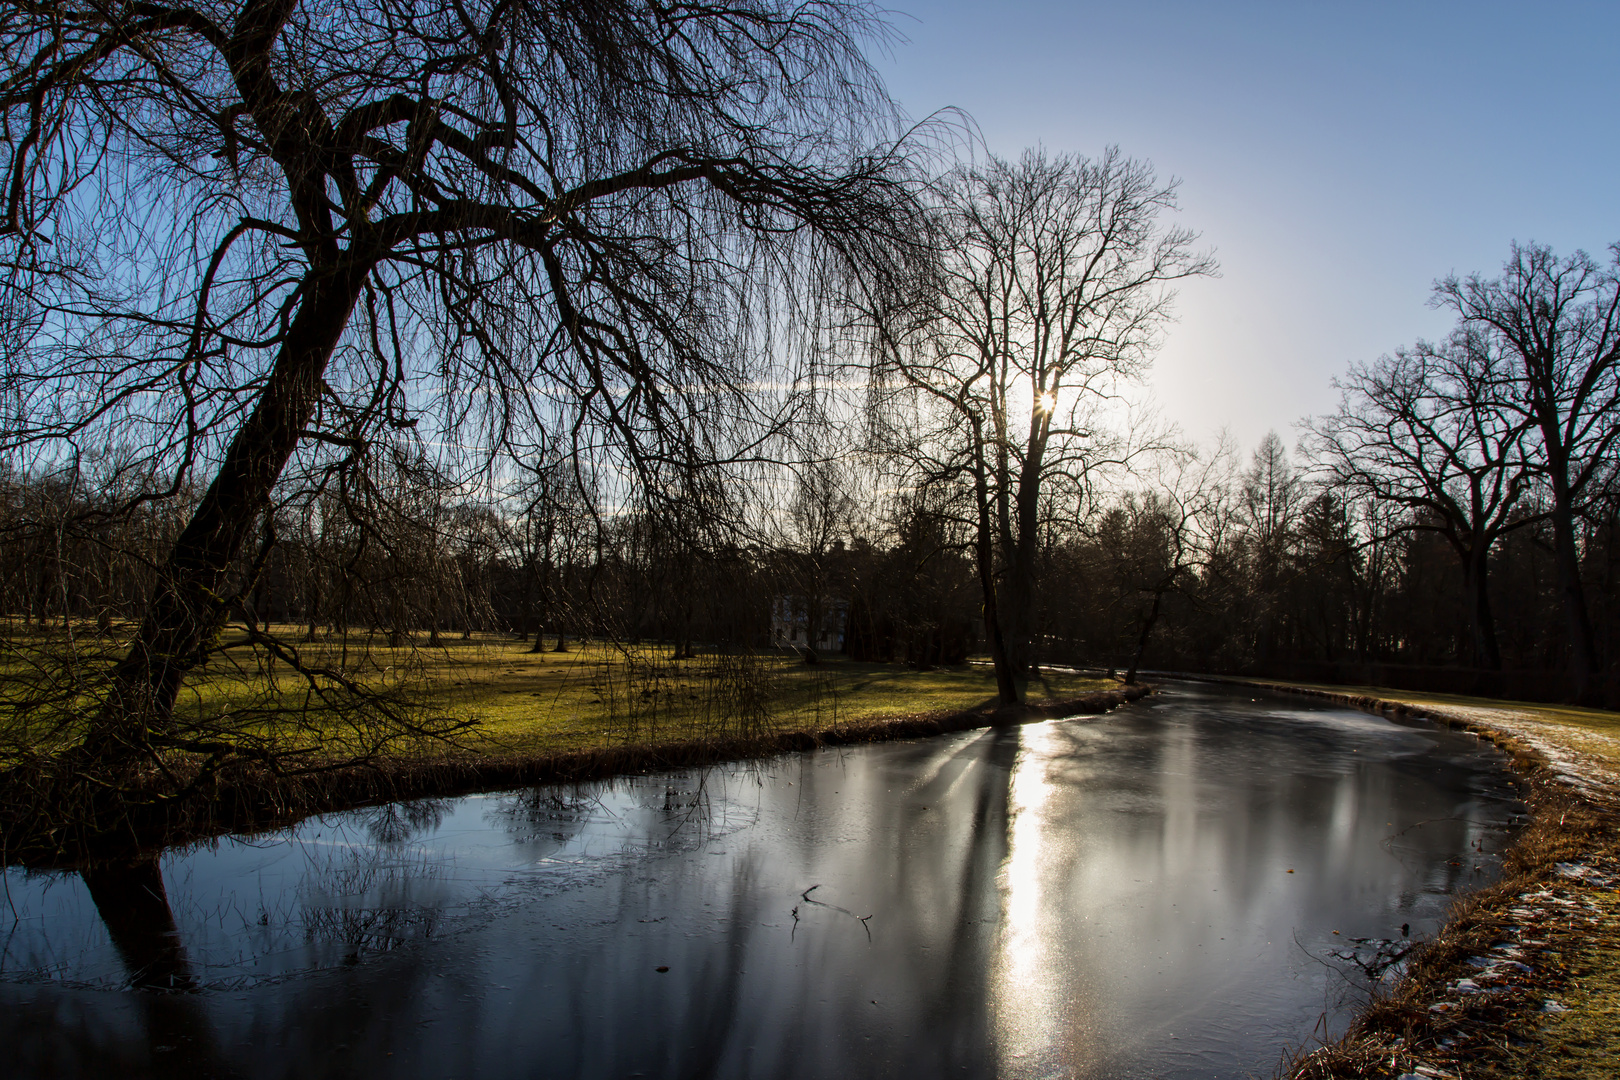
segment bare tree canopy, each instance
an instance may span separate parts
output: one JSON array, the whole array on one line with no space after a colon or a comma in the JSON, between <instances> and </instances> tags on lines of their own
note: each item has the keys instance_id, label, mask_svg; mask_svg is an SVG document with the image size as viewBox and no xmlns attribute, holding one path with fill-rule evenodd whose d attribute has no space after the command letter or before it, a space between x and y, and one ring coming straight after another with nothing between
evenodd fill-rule
<instances>
[{"instance_id":1,"label":"bare tree canopy","mask_svg":"<svg viewBox=\"0 0 1620 1080\"><path fill-rule=\"evenodd\" d=\"M1572 671L1579 696L1584 696L1599 663L1581 578L1575 518L1612 468L1612 456L1620 436L1620 245L1611 246L1611 262L1604 267L1582 251L1560 259L1547 246L1515 244L1499 278L1449 278L1437 284L1433 302L1458 314L1462 329L1486 340L1491 348L1500 350L1513 370L1511 392L1503 397L1503 408L1535 431L1536 463L1550 494L1559 591L1564 603Z\"/></svg>"},{"instance_id":2,"label":"bare tree canopy","mask_svg":"<svg viewBox=\"0 0 1620 1080\"><path fill-rule=\"evenodd\" d=\"M1016 163L993 158L982 167L958 169L938 184L940 269L904 329L893 333L881 358L881 379L917 408L906 452L928 477L967 488L972 505L987 624L1005 701L1019 700L1012 679L1025 673L1032 661L1034 565L1043 499L1075 504L1094 470L1126 456L1129 444L1110 431L1107 410L1122 384L1143 371L1170 311L1172 282L1214 271L1213 258L1194 251L1195 233L1161 224L1159 216L1175 208L1175 182L1160 182L1150 165L1110 149L1097 159L1029 151Z\"/></svg>"},{"instance_id":3,"label":"bare tree canopy","mask_svg":"<svg viewBox=\"0 0 1620 1080\"><path fill-rule=\"evenodd\" d=\"M1488 589L1489 556L1498 538L1538 518L1522 504L1533 484L1527 439L1532 423L1512 406L1517 375L1493 338L1462 328L1441 344L1422 342L1369 365L1355 365L1338 385L1342 395L1338 411L1313 423L1306 442L1332 487L1415 511L1410 527L1439 532L1457 554L1470 600L1476 665L1491 670L1501 669L1501 658Z\"/></svg>"},{"instance_id":4,"label":"bare tree canopy","mask_svg":"<svg viewBox=\"0 0 1620 1080\"><path fill-rule=\"evenodd\" d=\"M635 2L230 0L77 5L9 0L0 29L0 159L5 165L0 232L1 445L34 466L66 462L103 445L124 448L129 474L148 478L128 504L200 491L189 521L158 569L155 591L130 651L110 672L85 745L118 758L170 747L228 756L235 748L172 729L178 687L253 574L237 566L279 492L320 489L367 466L380 444L411 438L433 453L525 453L557 442L603 461L656 497L702 480L701 464L756 453L779 419L759 388L786 377L771 362L773 332L812 313L803 283L816 273L877 272L917 234L893 110L861 52L886 30L864 3L746 1L698 5Z\"/></svg>"}]
</instances>

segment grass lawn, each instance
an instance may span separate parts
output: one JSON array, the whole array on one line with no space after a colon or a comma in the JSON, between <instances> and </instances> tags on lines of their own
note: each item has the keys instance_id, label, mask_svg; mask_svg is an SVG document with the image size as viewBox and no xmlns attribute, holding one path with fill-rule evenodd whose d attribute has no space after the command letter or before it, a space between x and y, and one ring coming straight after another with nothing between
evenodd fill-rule
<instances>
[{"instance_id":1,"label":"grass lawn","mask_svg":"<svg viewBox=\"0 0 1620 1080\"><path fill-rule=\"evenodd\" d=\"M811 666L789 653L772 653L750 659L745 668L734 655L708 653L689 660L672 660L669 646L571 645L568 653L530 653L526 644L496 639L449 643L428 661L435 702L457 715L475 718L480 724L464 742L469 749L529 752L587 748L637 740L700 738L717 730L749 726L758 733L823 729L834 724L894 715L968 710L995 703L995 679L989 668L975 665L920 671L896 664L860 663L833 657ZM1062 699L1117 686L1112 681L1053 673L1025 687L1030 702ZM758 706L751 716L739 715L733 698L741 694Z\"/></svg>"},{"instance_id":2,"label":"grass lawn","mask_svg":"<svg viewBox=\"0 0 1620 1080\"><path fill-rule=\"evenodd\" d=\"M307 668L327 668L371 690L399 689L434 715L476 722L455 735L453 746L429 743L417 751L482 754L539 754L649 743L822 730L837 724L901 715L966 711L995 703L995 679L987 664L918 671L899 664L859 663L833 656L811 666L786 649L757 654L700 649L696 658L675 660L671 646L573 642L560 654L552 637L540 654L504 635L444 635L432 645L424 633L403 647L390 647L384 634L321 635L306 642L301 627L274 628ZM339 716L320 707L307 677L253 644L239 628L224 633L219 651L187 680L176 708L182 720L293 745L313 745L324 739L336 754L353 745ZM45 637L13 625L0 641L0 675L45 678L32 673L67 670L62 636ZM1025 686L1030 703L1066 699L1119 685L1111 681L1055 672ZM77 656L100 670L123 650L120 630L99 634L89 625L77 633ZM72 746L78 720L37 736L12 729L13 744Z\"/></svg>"}]
</instances>

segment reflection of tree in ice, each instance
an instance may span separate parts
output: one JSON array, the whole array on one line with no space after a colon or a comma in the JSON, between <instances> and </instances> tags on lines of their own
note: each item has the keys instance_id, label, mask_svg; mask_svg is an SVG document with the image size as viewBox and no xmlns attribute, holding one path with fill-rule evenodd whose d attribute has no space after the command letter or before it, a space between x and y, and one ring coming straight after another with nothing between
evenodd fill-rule
<instances>
[{"instance_id":1,"label":"reflection of tree in ice","mask_svg":"<svg viewBox=\"0 0 1620 1080\"><path fill-rule=\"evenodd\" d=\"M749 763L720 769L693 770L658 776L625 777L596 783L540 786L498 797L486 814L486 819L529 848L528 857L546 859L568 855L587 856L592 862L654 851L691 850L753 825L760 808L746 800L747 792L760 786L770 767L767 763Z\"/></svg>"},{"instance_id":2,"label":"reflection of tree in ice","mask_svg":"<svg viewBox=\"0 0 1620 1080\"><path fill-rule=\"evenodd\" d=\"M423 852L407 855L383 848L345 848L332 852L323 866L315 867L298 887L295 927L305 944L342 946L349 952L345 959L354 959L360 950L386 952L408 942L430 938L444 923L446 892L450 883L447 864ZM426 811L441 821L445 807L437 804ZM382 820L409 824L407 813ZM367 824L375 836L377 820ZM418 804L408 804L399 809L409 811Z\"/></svg>"},{"instance_id":3,"label":"reflection of tree in ice","mask_svg":"<svg viewBox=\"0 0 1620 1080\"><path fill-rule=\"evenodd\" d=\"M407 802L387 804L367 810L364 822L367 833L376 843L385 844L403 843L423 833L437 830L452 807L451 799L421 799Z\"/></svg>"},{"instance_id":4,"label":"reflection of tree in ice","mask_svg":"<svg viewBox=\"0 0 1620 1080\"><path fill-rule=\"evenodd\" d=\"M600 795L603 785L537 786L506 795L495 800L485 819L503 828L517 841L529 844L544 844L549 837L550 844L565 845L601 808Z\"/></svg>"},{"instance_id":5,"label":"reflection of tree in ice","mask_svg":"<svg viewBox=\"0 0 1620 1080\"><path fill-rule=\"evenodd\" d=\"M303 914L304 937L311 943L338 944L352 950L350 959L357 959L359 951L386 952L412 941L429 939L440 926L439 912L434 909L340 907L307 910Z\"/></svg>"}]
</instances>

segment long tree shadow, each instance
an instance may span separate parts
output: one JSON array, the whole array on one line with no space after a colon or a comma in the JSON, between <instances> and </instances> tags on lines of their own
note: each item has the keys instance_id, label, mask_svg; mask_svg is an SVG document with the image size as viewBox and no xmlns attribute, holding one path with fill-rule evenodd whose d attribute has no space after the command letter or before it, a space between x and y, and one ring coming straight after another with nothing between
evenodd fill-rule
<instances>
[{"instance_id":1,"label":"long tree shadow","mask_svg":"<svg viewBox=\"0 0 1620 1080\"><path fill-rule=\"evenodd\" d=\"M179 934L167 896L159 863L155 856L86 866L79 871L112 941L128 971L131 986L141 989L195 991L197 982Z\"/></svg>"},{"instance_id":2,"label":"long tree shadow","mask_svg":"<svg viewBox=\"0 0 1620 1080\"><path fill-rule=\"evenodd\" d=\"M150 1075L181 1075L199 1077L231 1077L239 1074L223 1061L201 997L196 992L201 986L179 933L156 855L84 866L79 872L128 974L129 986L138 992L146 1045L145 1057ZM125 1060L126 1076L144 1072L136 1061Z\"/></svg>"}]
</instances>

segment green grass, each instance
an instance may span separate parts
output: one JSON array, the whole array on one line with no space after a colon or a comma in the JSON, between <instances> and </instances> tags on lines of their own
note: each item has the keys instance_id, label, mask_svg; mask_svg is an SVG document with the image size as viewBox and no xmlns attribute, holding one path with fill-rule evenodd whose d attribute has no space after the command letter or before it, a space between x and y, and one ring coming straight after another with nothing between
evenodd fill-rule
<instances>
[{"instance_id":1,"label":"green grass","mask_svg":"<svg viewBox=\"0 0 1620 1080\"><path fill-rule=\"evenodd\" d=\"M529 752L614 745L639 735L650 738L702 737L714 694L706 675L713 655L675 662L667 645L629 649L599 644L572 646L568 653L529 653L525 644L491 639L473 644L453 643L430 667L433 703L457 715L476 718L480 724L467 744L473 748ZM772 654L759 658L765 688L761 731L819 730L834 724L894 715L965 710L995 704L994 673L978 665L920 671L893 664L860 663L831 657L811 666L788 654ZM1055 674L1026 686L1029 701L1060 700L1115 685L1105 680ZM647 688L667 699L657 705L655 723L649 724L645 713L655 706L641 695Z\"/></svg>"},{"instance_id":2,"label":"green grass","mask_svg":"<svg viewBox=\"0 0 1620 1080\"><path fill-rule=\"evenodd\" d=\"M859 663L832 656L810 666L789 651L771 651L759 656L704 650L695 659L675 660L670 645L569 644L567 652L529 652L529 644L498 635L444 635L430 646L426 633L396 649L383 634L322 635L305 642L300 627L275 627L306 668L330 668L372 691L396 690L418 704L424 714L474 722L448 746L416 743L414 752L537 754L624 746L628 744L816 730L886 716L962 711L995 704L995 678L986 664L921 671L896 664ZM349 719L312 707L306 676L249 642L239 627L222 635L223 648L186 682L177 707L181 721L288 745L310 745L325 740L337 754L355 745ZM46 637L12 625L0 645L0 676L23 674L26 663L62 650L61 634ZM1031 703L1065 699L1118 685L1110 681L1053 672L1025 687ZM103 665L122 650L120 631L98 637L86 626L77 643L82 655L98 652ZM51 739L70 745L73 731L58 728Z\"/></svg>"}]
</instances>

